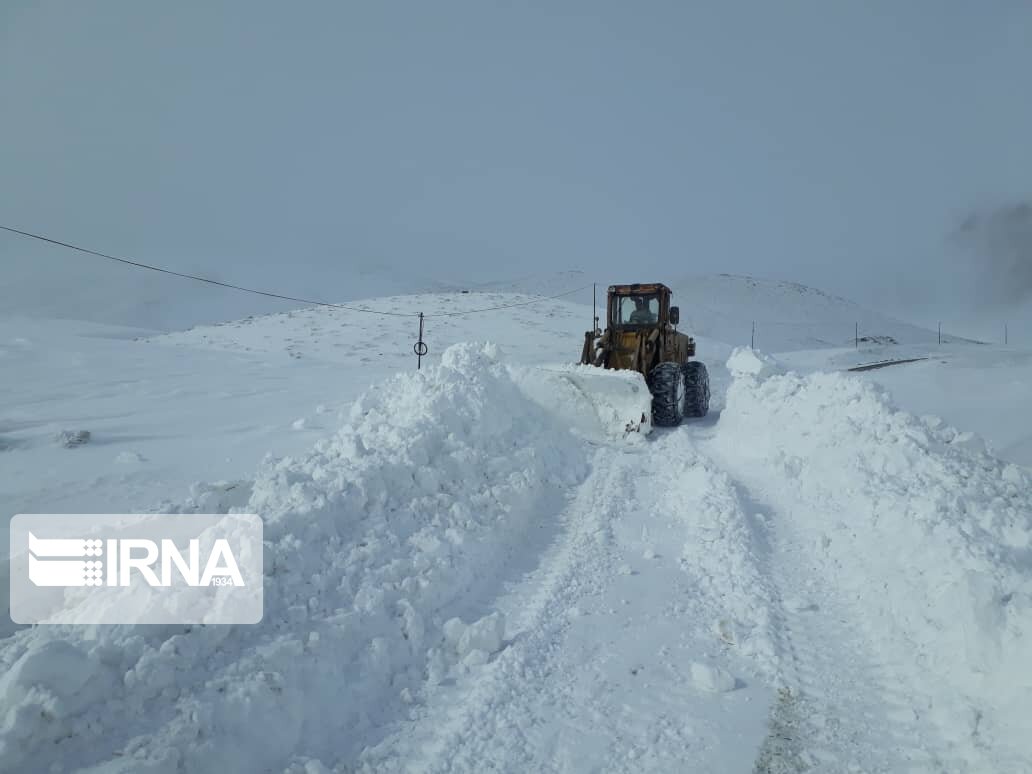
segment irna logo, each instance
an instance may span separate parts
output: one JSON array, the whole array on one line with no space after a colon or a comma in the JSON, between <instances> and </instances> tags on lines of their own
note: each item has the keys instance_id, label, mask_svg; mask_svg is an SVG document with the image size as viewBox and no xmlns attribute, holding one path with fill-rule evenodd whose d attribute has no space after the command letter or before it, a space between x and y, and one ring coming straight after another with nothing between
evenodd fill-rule
<instances>
[{"instance_id":1,"label":"irna logo","mask_svg":"<svg viewBox=\"0 0 1032 774\"><path fill-rule=\"evenodd\" d=\"M11 617L16 623L107 624L164 623L243 624L261 621L263 610L263 524L254 514L138 514L66 515L19 514L10 521L10 563Z\"/></svg>"},{"instance_id":2,"label":"irna logo","mask_svg":"<svg viewBox=\"0 0 1032 774\"><path fill-rule=\"evenodd\" d=\"M171 539L154 540L125 538L95 539L38 538L30 531L28 535L29 557L29 579L37 586L129 586L135 577L153 587L170 587L174 577L192 587L216 585L245 586L235 557L227 539L216 539L202 566L200 540L190 539L186 552L181 552Z\"/></svg>"}]
</instances>

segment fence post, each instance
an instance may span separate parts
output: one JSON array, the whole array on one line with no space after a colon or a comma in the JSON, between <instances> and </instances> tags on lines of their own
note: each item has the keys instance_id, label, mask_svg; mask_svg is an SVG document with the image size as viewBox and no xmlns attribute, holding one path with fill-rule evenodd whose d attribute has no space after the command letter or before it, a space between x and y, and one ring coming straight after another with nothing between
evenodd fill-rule
<instances>
[{"instance_id":1,"label":"fence post","mask_svg":"<svg viewBox=\"0 0 1032 774\"><path fill-rule=\"evenodd\" d=\"M424 315L421 311L419 314L419 330L417 343L414 345L413 350L417 357L417 370L421 369L421 358L426 355L428 351L428 346L423 342L424 326Z\"/></svg>"}]
</instances>

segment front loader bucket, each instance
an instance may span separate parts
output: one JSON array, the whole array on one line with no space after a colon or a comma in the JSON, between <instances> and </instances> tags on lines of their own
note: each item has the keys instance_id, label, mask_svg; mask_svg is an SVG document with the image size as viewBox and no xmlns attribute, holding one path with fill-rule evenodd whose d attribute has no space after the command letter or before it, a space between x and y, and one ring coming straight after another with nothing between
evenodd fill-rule
<instances>
[{"instance_id":1,"label":"front loader bucket","mask_svg":"<svg viewBox=\"0 0 1032 774\"><path fill-rule=\"evenodd\" d=\"M589 438L617 438L642 437L651 431L651 395L643 376L636 371L608 370L592 366L570 365L524 368L516 377L521 387L533 400Z\"/></svg>"}]
</instances>

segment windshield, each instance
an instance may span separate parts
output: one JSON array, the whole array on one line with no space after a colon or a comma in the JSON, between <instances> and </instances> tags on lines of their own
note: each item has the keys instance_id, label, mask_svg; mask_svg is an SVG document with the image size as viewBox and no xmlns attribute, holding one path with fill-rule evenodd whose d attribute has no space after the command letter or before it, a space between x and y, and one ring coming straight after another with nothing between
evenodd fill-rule
<instances>
[{"instance_id":1,"label":"windshield","mask_svg":"<svg viewBox=\"0 0 1032 774\"><path fill-rule=\"evenodd\" d=\"M619 297L617 301L615 325L633 325L652 324L658 322L659 310L659 299L657 295L634 295Z\"/></svg>"}]
</instances>

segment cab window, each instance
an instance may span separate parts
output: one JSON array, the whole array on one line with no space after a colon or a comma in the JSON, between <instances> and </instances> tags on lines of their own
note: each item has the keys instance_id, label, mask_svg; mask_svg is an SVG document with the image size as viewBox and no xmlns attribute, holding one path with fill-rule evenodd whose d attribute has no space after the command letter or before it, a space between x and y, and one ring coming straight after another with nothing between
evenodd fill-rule
<instances>
[{"instance_id":1,"label":"cab window","mask_svg":"<svg viewBox=\"0 0 1032 774\"><path fill-rule=\"evenodd\" d=\"M659 309L659 296L623 296L618 299L616 325L630 325L653 324L658 321Z\"/></svg>"}]
</instances>

